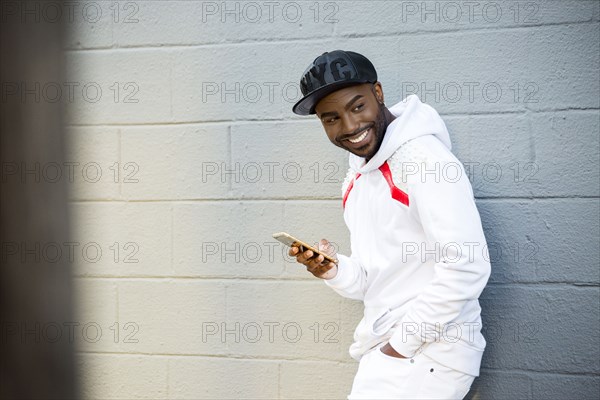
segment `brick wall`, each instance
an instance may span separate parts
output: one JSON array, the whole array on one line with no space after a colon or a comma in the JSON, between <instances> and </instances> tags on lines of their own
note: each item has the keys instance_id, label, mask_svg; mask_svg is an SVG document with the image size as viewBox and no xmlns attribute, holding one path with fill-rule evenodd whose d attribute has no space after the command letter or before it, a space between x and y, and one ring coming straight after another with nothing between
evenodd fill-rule
<instances>
[{"instance_id":1,"label":"brick wall","mask_svg":"<svg viewBox=\"0 0 600 400\"><path fill-rule=\"evenodd\" d=\"M469 171L488 241L493 273L481 300L488 347L470 398L529 399L597 398L600 391L599 316L599 61L599 3L595 1L452 2L390 1L233 2L157 1L111 2L80 2L74 8L66 60L70 84L63 83L63 96L67 101L71 167L74 182L71 187L78 318L75 334L86 398L342 398L347 396L357 365L346 353L362 311L361 304L341 298L286 257L270 235L280 229L314 241L326 236L349 255L349 236L342 219L340 186L347 167L347 154L329 143L316 118L298 118L290 108L299 97L297 82L302 71L319 53L338 48L357 51L369 57L377 68L389 106L414 92L441 113L449 128L455 152Z\"/></svg>"}]
</instances>

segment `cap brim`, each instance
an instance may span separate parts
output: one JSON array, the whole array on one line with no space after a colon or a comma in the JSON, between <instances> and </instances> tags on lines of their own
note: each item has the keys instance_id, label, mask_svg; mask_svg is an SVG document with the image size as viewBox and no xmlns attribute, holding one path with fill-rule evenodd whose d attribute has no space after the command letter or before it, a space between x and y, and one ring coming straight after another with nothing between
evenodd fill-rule
<instances>
[{"instance_id":1,"label":"cap brim","mask_svg":"<svg viewBox=\"0 0 600 400\"><path fill-rule=\"evenodd\" d=\"M301 99L293 106L292 111L299 115L308 115L315 114L315 108L318 102L325 97L333 92L343 88L365 83L369 83L368 81L360 80L352 80L350 81L334 82L321 87L318 89L308 94Z\"/></svg>"}]
</instances>

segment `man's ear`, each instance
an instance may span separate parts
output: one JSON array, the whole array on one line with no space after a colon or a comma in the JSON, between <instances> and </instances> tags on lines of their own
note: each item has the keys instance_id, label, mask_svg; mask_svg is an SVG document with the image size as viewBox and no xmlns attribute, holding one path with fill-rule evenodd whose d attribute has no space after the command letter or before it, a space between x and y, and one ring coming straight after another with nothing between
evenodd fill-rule
<instances>
[{"instance_id":1,"label":"man's ear","mask_svg":"<svg viewBox=\"0 0 600 400\"><path fill-rule=\"evenodd\" d=\"M372 85L372 90L379 104L384 104L384 96L381 83L378 81Z\"/></svg>"}]
</instances>

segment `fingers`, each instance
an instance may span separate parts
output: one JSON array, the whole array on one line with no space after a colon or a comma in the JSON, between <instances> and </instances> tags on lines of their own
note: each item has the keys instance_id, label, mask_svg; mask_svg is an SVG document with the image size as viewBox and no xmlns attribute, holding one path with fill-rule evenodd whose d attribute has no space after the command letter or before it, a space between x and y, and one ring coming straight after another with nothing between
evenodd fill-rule
<instances>
[{"instance_id":1,"label":"fingers","mask_svg":"<svg viewBox=\"0 0 600 400\"><path fill-rule=\"evenodd\" d=\"M296 256L296 258L299 263L304 263L313 256L313 252L309 250L304 252L305 253L300 253L300 249L296 246L291 246L289 253L288 251L289 256Z\"/></svg>"},{"instance_id":2,"label":"fingers","mask_svg":"<svg viewBox=\"0 0 600 400\"><path fill-rule=\"evenodd\" d=\"M313 256L313 252L309 250L304 252L305 253L300 253L300 248L296 246L292 246L289 251L288 254L291 256L296 256L298 260L298 261L303 263L305 260L309 259ZM303 261L300 261L301 258Z\"/></svg>"},{"instance_id":3,"label":"fingers","mask_svg":"<svg viewBox=\"0 0 600 400\"><path fill-rule=\"evenodd\" d=\"M319 250L324 253L329 254L328 249L329 251L329 244L326 239L321 239L319 243Z\"/></svg>"},{"instance_id":4,"label":"fingers","mask_svg":"<svg viewBox=\"0 0 600 400\"><path fill-rule=\"evenodd\" d=\"M337 266L334 262L326 261L324 256L320 254L316 254L310 250L300 252L300 248L292 245L288 253L291 256L295 256L297 261L298 262L306 266L307 271L317 277L322 278L333 268ZM326 240L322 240L319 246L319 250L323 250L325 252L322 247L324 244L327 248L329 244Z\"/></svg>"},{"instance_id":5,"label":"fingers","mask_svg":"<svg viewBox=\"0 0 600 400\"><path fill-rule=\"evenodd\" d=\"M326 261L323 255L318 255L311 258L302 263L307 267L308 272L309 271L314 273L318 272L324 268L328 269L327 266L330 262Z\"/></svg>"},{"instance_id":6,"label":"fingers","mask_svg":"<svg viewBox=\"0 0 600 400\"><path fill-rule=\"evenodd\" d=\"M296 256L296 261L308 267L315 268L323 263L325 259L324 259L323 255L317 254L310 250L300 253L298 248L292 248L289 252L289 256Z\"/></svg>"},{"instance_id":7,"label":"fingers","mask_svg":"<svg viewBox=\"0 0 600 400\"><path fill-rule=\"evenodd\" d=\"M298 252L299 251L298 247L294 246L292 246L289 251L289 253L288 251L289 256L295 256Z\"/></svg>"},{"instance_id":8,"label":"fingers","mask_svg":"<svg viewBox=\"0 0 600 400\"><path fill-rule=\"evenodd\" d=\"M326 254L335 258L336 251L329 241L325 239L321 239L319 245L319 250Z\"/></svg>"},{"instance_id":9,"label":"fingers","mask_svg":"<svg viewBox=\"0 0 600 400\"><path fill-rule=\"evenodd\" d=\"M307 271L311 273L315 276L317 277L321 277L325 275L328 271L335 267L335 264L331 262L328 262L324 264L315 264L317 265L311 264L309 267L307 264Z\"/></svg>"},{"instance_id":10,"label":"fingers","mask_svg":"<svg viewBox=\"0 0 600 400\"><path fill-rule=\"evenodd\" d=\"M316 254L312 251L308 250L301 252L301 248L297 246L291 246L288 255L296 257L296 261L306 266L307 271L318 277L323 277L329 271L336 266L336 264L325 259L325 257L321 254ZM324 239L322 239L319 244L319 251L329 255L335 255L335 252L328 241Z\"/></svg>"},{"instance_id":11,"label":"fingers","mask_svg":"<svg viewBox=\"0 0 600 400\"><path fill-rule=\"evenodd\" d=\"M320 255L316 258L315 255L311 250L308 250L303 253L297 255L296 257L298 262L307 265L305 264L313 262L319 257L323 257Z\"/></svg>"}]
</instances>

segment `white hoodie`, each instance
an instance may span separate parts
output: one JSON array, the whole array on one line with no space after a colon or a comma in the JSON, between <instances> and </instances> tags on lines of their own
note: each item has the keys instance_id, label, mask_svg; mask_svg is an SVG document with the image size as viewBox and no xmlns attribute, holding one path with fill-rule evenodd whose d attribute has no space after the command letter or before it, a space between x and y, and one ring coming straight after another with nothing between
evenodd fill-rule
<instances>
[{"instance_id":1,"label":"white hoodie","mask_svg":"<svg viewBox=\"0 0 600 400\"><path fill-rule=\"evenodd\" d=\"M421 102L416 95L412 95L389 109L396 118L389 124L380 149L368 163L361 157L350 154L348 175L342 187L345 222L351 234L351 256L338 255L339 263L337 276L324 282L341 295L364 302L364 317L356 328L349 354L358 361L366 351L385 341L401 354L409 358L420 352L451 368L477 376L486 342L481 333L479 297L489 278L490 266L486 241L470 183L463 166L451 152L451 142L444 122L433 108Z\"/></svg>"}]
</instances>

